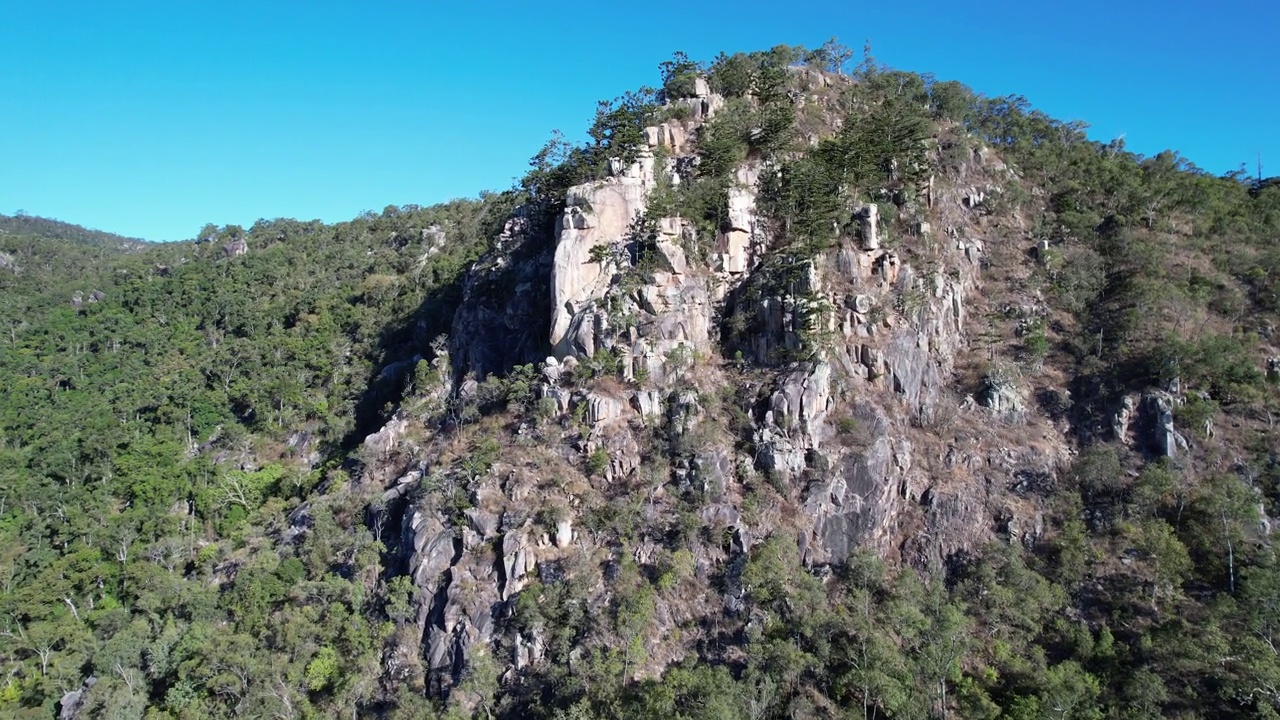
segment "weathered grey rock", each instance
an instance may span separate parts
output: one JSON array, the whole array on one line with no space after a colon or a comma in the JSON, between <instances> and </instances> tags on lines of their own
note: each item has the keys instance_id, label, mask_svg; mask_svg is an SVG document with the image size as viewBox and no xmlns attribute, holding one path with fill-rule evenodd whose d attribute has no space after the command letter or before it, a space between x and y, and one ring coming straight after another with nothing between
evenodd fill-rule
<instances>
[{"instance_id":1,"label":"weathered grey rock","mask_svg":"<svg viewBox=\"0 0 1280 720\"><path fill-rule=\"evenodd\" d=\"M423 590L427 597L432 595L443 580L442 575L451 566L454 553L454 532L445 526L434 515L415 511L409 518L409 535L412 539L414 551L410 561L410 566L416 586Z\"/></svg>"},{"instance_id":2,"label":"weathered grey rock","mask_svg":"<svg viewBox=\"0 0 1280 720\"><path fill-rule=\"evenodd\" d=\"M818 362L807 368L803 368L787 375L778 391L772 396L771 407L776 422L782 423L793 431L791 436L801 438L805 447L818 447L825 433L822 426L831 402L831 365L826 362Z\"/></svg>"},{"instance_id":3,"label":"weathered grey rock","mask_svg":"<svg viewBox=\"0 0 1280 720\"><path fill-rule=\"evenodd\" d=\"M527 527L523 527L504 534L502 542L502 559L505 582L500 594L504 601L512 597L525 586L525 578L537 569L536 545L530 539Z\"/></svg>"},{"instance_id":4,"label":"weathered grey rock","mask_svg":"<svg viewBox=\"0 0 1280 720\"><path fill-rule=\"evenodd\" d=\"M249 248L246 240L242 238L233 241L227 244L223 245L222 250L225 256L230 257L237 257L247 254Z\"/></svg>"},{"instance_id":5,"label":"weathered grey rock","mask_svg":"<svg viewBox=\"0 0 1280 720\"><path fill-rule=\"evenodd\" d=\"M656 390L641 390L633 393L631 397L631 403L633 408L639 413L642 418L647 419L661 416L663 409L660 392Z\"/></svg>"},{"instance_id":6,"label":"weathered grey rock","mask_svg":"<svg viewBox=\"0 0 1280 720\"><path fill-rule=\"evenodd\" d=\"M569 390L549 385L543 385L540 391L541 397L552 401L558 414L567 413L571 406L572 398L572 394Z\"/></svg>"},{"instance_id":7,"label":"weathered grey rock","mask_svg":"<svg viewBox=\"0 0 1280 720\"><path fill-rule=\"evenodd\" d=\"M689 151L689 134L683 123L672 121L657 126L647 127L643 129L646 145L654 149L661 148L673 153L683 153Z\"/></svg>"},{"instance_id":8,"label":"weathered grey rock","mask_svg":"<svg viewBox=\"0 0 1280 720\"><path fill-rule=\"evenodd\" d=\"M379 372L377 379L379 381L384 381L395 380L411 369L416 366L417 362L424 358L420 355L414 355L412 358L391 363L383 367Z\"/></svg>"},{"instance_id":9,"label":"weathered grey rock","mask_svg":"<svg viewBox=\"0 0 1280 720\"><path fill-rule=\"evenodd\" d=\"M1114 439L1123 442L1127 442L1137 406L1137 397L1133 395L1126 395L1121 401L1120 406L1112 417L1112 432Z\"/></svg>"},{"instance_id":10,"label":"weathered grey rock","mask_svg":"<svg viewBox=\"0 0 1280 720\"><path fill-rule=\"evenodd\" d=\"M545 380L552 384L558 383L562 376L562 368L558 360L554 357L548 357L544 362L542 369L542 374Z\"/></svg>"},{"instance_id":11,"label":"weathered grey rock","mask_svg":"<svg viewBox=\"0 0 1280 720\"><path fill-rule=\"evenodd\" d=\"M878 226L878 206L873 203L866 206L858 213L857 218L860 223L862 249L868 251L875 251L880 249L880 242Z\"/></svg>"},{"instance_id":12,"label":"weathered grey rock","mask_svg":"<svg viewBox=\"0 0 1280 720\"><path fill-rule=\"evenodd\" d=\"M1041 240L1036 245L1034 253L1036 258L1039 263L1044 264L1048 262L1050 258L1050 244L1048 240Z\"/></svg>"},{"instance_id":13,"label":"weathered grey rock","mask_svg":"<svg viewBox=\"0 0 1280 720\"><path fill-rule=\"evenodd\" d=\"M463 297L454 317L448 343L451 372L445 373L453 382L469 374L479 378L508 371L512 366L535 362L545 358L551 318L551 290L549 281L554 251L552 239L543 235L541 226L531 222L528 208L521 207L509 218L495 242L493 250L473 265L463 284ZM424 344L433 338L420 336Z\"/></svg>"},{"instance_id":14,"label":"weathered grey rock","mask_svg":"<svg viewBox=\"0 0 1280 720\"><path fill-rule=\"evenodd\" d=\"M700 95L696 97L678 99L669 104L678 107L683 107L687 109L687 116L686 121L695 124L700 124L712 118L725 104L725 99L720 95L708 92L704 95Z\"/></svg>"},{"instance_id":15,"label":"weathered grey rock","mask_svg":"<svg viewBox=\"0 0 1280 720\"><path fill-rule=\"evenodd\" d=\"M463 511L470 529L482 539L492 539L496 536L499 523L499 519L497 515L483 511L475 507Z\"/></svg>"},{"instance_id":16,"label":"weathered grey rock","mask_svg":"<svg viewBox=\"0 0 1280 720\"><path fill-rule=\"evenodd\" d=\"M689 265L684 250L674 242L663 237L656 241L658 261L664 271L679 275L683 275L689 273Z\"/></svg>"},{"instance_id":17,"label":"weathered grey rock","mask_svg":"<svg viewBox=\"0 0 1280 720\"><path fill-rule=\"evenodd\" d=\"M587 406L584 419L588 424L594 426L613 421L621 417L625 406L624 402L618 398L592 393L587 396L585 400Z\"/></svg>"},{"instance_id":18,"label":"weathered grey rock","mask_svg":"<svg viewBox=\"0 0 1280 720\"><path fill-rule=\"evenodd\" d=\"M541 628L535 628L529 638L517 631L515 638L513 663L516 670L520 670L540 663L545 657L545 642Z\"/></svg>"},{"instance_id":19,"label":"weathered grey rock","mask_svg":"<svg viewBox=\"0 0 1280 720\"><path fill-rule=\"evenodd\" d=\"M1175 402L1173 397L1162 391L1148 391L1142 398L1143 427L1145 444L1148 449L1162 457L1175 457L1179 451L1188 451L1188 442L1174 427L1173 409Z\"/></svg>"},{"instance_id":20,"label":"weathered grey rock","mask_svg":"<svg viewBox=\"0 0 1280 720\"><path fill-rule=\"evenodd\" d=\"M424 473L422 469L413 469L397 478L383 493L382 498L384 507L402 499L408 495L422 478Z\"/></svg>"},{"instance_id":21,"label":"weathered grey rock","mask_svg":"<svg viewBox=\"0 0 1280 720\"><path fill-rule=\"evenodd\" d=\"M757 462L762 470L790 480L799 476L805 468L805 450L775 426L767 425L756 430L754 437L754 443L757 449Z\"/></svg>"},{"instance_id":22,"label":"weathered grey rock","mask_svg":"<svg viewBox=\"0 0 1280 720\"><path fill-rule=\"evenodd\" d=\"M598 439L598 447L604 450L609 460L604 479L611 482L617 479L630 476L641 463L640 447L635 437L623 422L601 427L595 435Z\"/></svg>"},{"instance_id":23,"label":"weathered grey rock","mask_svg":"<svg viewBox=\"0 0 1280 720\"><path fill-rule=\"evenodd\" d=\"M991 148L984 145L977 148L974 152L974 156L977 163L981 166L994 171L1002 171L1006 169L1005 163L1001 160L996 152Z\"/></svg>"},{"instance_id":24,"label":"weathered grey rock","mask_svg":"<svg viewBox=\"0 0 1280 720\"><path fill-rule=\"evenodd\" d=\"M15 273L17 273L19 269L13 256L6 252L0 252L0 269L8 269Z\"/></svg>"},{"instance_id":25,"label":"weathered grey rock","mask_svg":"<svg viewBox=\"0 0 1280 720\"><path fill-rule=\"evenodd\" d=\"M86 706L89 691L97 684L97 676L91 676L85 680L80 688L64 693L60 701L58 720L77 720L81 717Z\"/></svg>"},{"instance_id":26,"label":"weathered grey rock","mask_svg":"<svg viewBox=\"0 0 1280 720\"><path fill-rule=\"evenodd\" d=\"M731 480L733 471L733 461L730 453L722 448L703 452L694 458L691 468L693 477L700 486L704 497L719 498L724 494Z\"/></svg>"},{"instance_id":27,"label":"weathered grey rock","mask_svg":"<svg viewBox=\"0 0 1280 720\"><path fill-rule=\"evenodd\" d=\"M567 547L573 542L573 532L572 519L566 516L557 521L556 526L555 543L556 547L562 549Z\"/></svg>"},{"instance_id":28,"label":"weathered grey rock","mask_svg":"<svg viewBox=\"0 0 1280 720\"><path fill-rule=\"evenodd\" d=\"M646 192L654 183L651 155L633 164L622 176L573 187L567 193L567 208L557 223L555 252L551 272L552 319L550 341L560 359L572 353L574 348L566 339L576 315L587 305L602 298L609 287L614 270L611 262L593 262L592 251L599 246L620 242L646 207Z\"/></svg>"},{"instance_id":29,"label":"weathered grey rock","mask_svg":"<svg viewBox=\"0 0 1280 720\"><path fill-rule=\"evenodd\" d=\"M880 276L882 285L891 286L898 282L902 267L900 258L896 252L887 251L875 256L872 262L872 270L873 274Z\"/></svg>"},{"instance_id":30,"label":"weathered grey rock","mask_svg":"<svg viewBox=\"0 0 1280 720\"><path fill-rule=\"evenodd\" d=\"M363 442L364 446L378 455L386 455L391 451L408 426L408 419L397 414L380 430L367 436Z\"/></svg>"},{"instance_id":31,"label":"weathered grey rock","mask_svg":"<svg viewBox=\"0 0 1280 720\"><path fill-rule=\"evenodd\" d=\"M934 402L942 382L939 359L929 352L929 345L924 335L910 328L901 328L894 332L888 345L883 351L884 363L887 368L887 376L893 390L902 395L911 408L919 408Z\"/></svg>"},{"instance_id":32,"label":"weathered grey rock","mask_svg":"<svg viewBox=\"0 0 1280 720\"><path fill-rule=\"evenodd\" d=\"M1024 409L1024 399L1016 384L1011 378L988 375L984 380L977 399L981 405L990 409L996 414L1005 415L1021 413Z\"/></svg>"},{"instance_id":33,"label":"weathered grey rock","mask_svg":"<svg viewBox=\"0 0 1280 720\"><path fill-rule=\"evenodd\" d=\"M690 391L685 391L676 394L670 399L668 417L669 428L673 436L677 437L685 435L692 431L701 420L705 414L696 394Z\"/></svg>"},{"instance_id":34,"label":"weathered grey rock","mask_svg":"<svg viewBox=\"0 0 1280 720\"><path fill-rule=\"evenodd\" d=\"M742 274L752 267L752 246L756 243L760 229L756 214L756 204L762 167L757 163L747 163L735 170L735 183L728 189L728 227L718 234L716 245L718 264L716 269L723 273Z\"/></svg>"},{"instance_id":35,"label":"weathered grey rock","mask_svg":"<svg viewBox=\"0 0 1280 720\"><path fill-rule=\"evenodd\" d=\"M844 456L836 469L811 488L806 501L806 511L813 519L813 539L806 557L807 562L843 562L852 550L888 528L883 524L893 516L900 471L893 463L894 454L892 442L881 434L865 451Z\"/></svg>"}]
</instances>

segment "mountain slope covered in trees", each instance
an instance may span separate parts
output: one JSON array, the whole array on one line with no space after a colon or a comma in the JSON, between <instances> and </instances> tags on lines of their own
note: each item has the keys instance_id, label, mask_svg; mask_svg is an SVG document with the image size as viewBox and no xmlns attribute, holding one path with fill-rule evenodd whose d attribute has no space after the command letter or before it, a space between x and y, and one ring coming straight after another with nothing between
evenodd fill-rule
<instances>
[{"instance_id":1,"label":"mountain slope covered in trees","mask_svg":"<svg viewBox=\"0 0 1280 720\"><path fill-rule=\"evenodd\" d=\"M961 84L864 63L848 73L849 52L836 44L691 60L679 53L661 66L661 84L600 105L586 145L548 142L516 189L431 207L390 207L341 224L263 219L250 228L206 226L192 242L151 245L33 217L0 220L0 717L76 717L1207 718L1280 716L1280 576L1270 531L1280 497L1275 381L1280 375L1280 184L1239 174L1212 177L1172 151L1144 158L1010 98L983 98Z\"/></svg>"}]
</instances>

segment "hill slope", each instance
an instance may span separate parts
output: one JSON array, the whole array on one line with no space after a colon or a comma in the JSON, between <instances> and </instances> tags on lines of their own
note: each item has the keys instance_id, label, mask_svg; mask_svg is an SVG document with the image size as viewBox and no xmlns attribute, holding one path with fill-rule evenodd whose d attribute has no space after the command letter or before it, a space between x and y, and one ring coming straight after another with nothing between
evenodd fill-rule
<instances>
[{"instance_id":1,"label":"hill slope","mask_svg":"<svg viewBox=\"0 0 1280 720\"><path fill-rule=\"evenodd\" d=\"M284 220L201 231L199 242L132 248L0 233L2 470L0 557L4 713L21 716L204 717L320 715L566 717L1272 717L1280 708L1280 661L1270 644L1278 582L1268 530L1278 496L1275 445L1276 236L1280 231L1280 186L1205 175L1172 152L1143 159L1033 110L1020 98L984 99L958 84L866 64L846 76L838 46L664 62L661 90L633 92L601 107L585 147L549 142L517 190L430 208L393 208L333 226Z\"/></svg>"},{"instance_id":2,"label":"hill slope","mask_svg":"<svg viewBox=\"0 0 1280 720\"><path fill-rule=\"evenodd\" d=\"M21 214L10 216L0 214L0 233L15 236L31 236L55 240L70 241L88 244L106 245L124 249L138 247L143 241L97 230L92 230L68 223L52 219Z\"/></svg>"}]
</instances>

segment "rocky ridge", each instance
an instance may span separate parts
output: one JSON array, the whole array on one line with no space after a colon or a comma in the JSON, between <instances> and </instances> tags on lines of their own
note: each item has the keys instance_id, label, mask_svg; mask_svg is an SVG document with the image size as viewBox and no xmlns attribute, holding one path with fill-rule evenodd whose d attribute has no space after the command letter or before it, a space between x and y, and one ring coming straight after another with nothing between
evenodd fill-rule
<instances>
[{"instance_id":1,"label":"rocky ridge","mask_svg":"<svg viewBox=\"0 0 1280 720\"><path fill-rule=\"evenodd\" d=\"M426 427L408 447L386 436L403 432L390 425L365 444L414 468L391 484L393 501L405 503L401 554L419 592L418 636L405 639L398 655L420 658L426 683L439 693L456 687L479 656L513 672L538 664L544 655L544 634L510 621L521 593L575 573L599 610L610 603L607 577L624 557L644 567L657 563L663 538L643 534L625 543L588 520L613 496L640 493L642 522L653 527L688 494L701 498L698 522L714 530L695 542L683 602L669 603L633 674L653 673L687 653L695 639L664 631L731 618L740 606L734 571L749 548L771 533L795 533L807 566L838 563L860 546L928 570L997 536L1031 544L1044 524L1035 500L1018 491L1018 478L1051 476L1071 455L1061 429L1025 413L1026 391L1014 378L966 393L955 382L956 361L969 355L972 305L981 301L983 261L992 243L1006 242L1019 229L982 208L1009 172L990 150L981 147L953 176L935 172L917 196L886 190L879 195L897 221L886 223L880 200L855 207L836 246L803 260L785 292L742 293L782 250L761 206L762 179L776 169L753 157L735 167L726 216L705 259L694 257L695 224L683 217L650 217L647 206L659 186L691 181L698 165L698 133L726 103L700 80L694 97L679 100L681 117L647 128L634 163L611 162L609 177L570 188L550 238L521 209L508 222L494 252L473 267L447 349L455 380L440 398L474 395L481 379L525 362L537 365L536 393L554 431L523 459L501 457L466 489L471 507L459 516L438 505L439 494L410 491L459 454L456 439ZM724 344L725 317L744 312L757 330L734 356ZM733 389L743 413L739 438L725 429L723 404L711 398ZM747 501L743 483L762 476L778 491L766 508ZM583 368L605 357L616 359L618 381L583 381ZM1040 436L1038 446L1019 446L1002 427ZM823 339L818 352L799 353L815 336ZM764 369L746 377L743 364Z\"/></svg>"}]
</instances>

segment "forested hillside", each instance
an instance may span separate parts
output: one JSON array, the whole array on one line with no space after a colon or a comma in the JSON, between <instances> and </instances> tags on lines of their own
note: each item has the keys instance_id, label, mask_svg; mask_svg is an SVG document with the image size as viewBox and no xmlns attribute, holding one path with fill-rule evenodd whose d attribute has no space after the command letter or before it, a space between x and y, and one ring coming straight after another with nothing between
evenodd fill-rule
<instances>
[{"instance_id":1,"label":"forested hillside","mask_svg":"<svg viewBox=\"0 0 1280 720\"><path fill-rule=\"evenodd\" d=\"M659 84L600 104L586 144L549 141L515 189L426 208L393 206L340 224L264 219L249 228L207 225L189 243L149 244L36 217L0 219L0 717L1007 718L1280 718L1280 574L1270 529L1279 512L1280 183L1242 173L1213 177L1172 151L1145 158L1035 110L1024 98L985 98L959 83L883 67L832 42L816 51L787 47L696 62L679 53L660 66Z\"/></svg>"}]
</instances>

